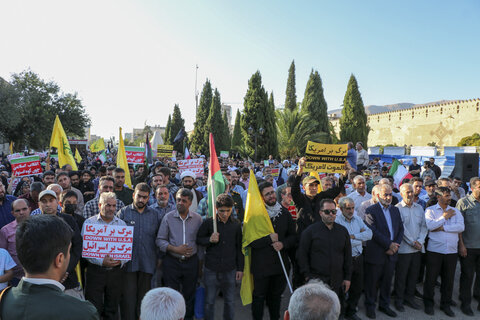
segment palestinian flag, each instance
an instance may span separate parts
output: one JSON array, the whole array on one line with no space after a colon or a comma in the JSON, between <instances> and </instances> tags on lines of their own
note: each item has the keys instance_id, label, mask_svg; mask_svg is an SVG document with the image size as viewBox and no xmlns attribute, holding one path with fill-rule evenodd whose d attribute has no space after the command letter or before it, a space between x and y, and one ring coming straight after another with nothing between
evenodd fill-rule
<instances>
[{"instance_id":1,"label":"palestinian flag","mask_svg":"<svg viewBox=\"0 0 480 320\"><path fill-rule=\"evenodd\" d=\"M213 218L215 211L215 205L216 197L220 194L225 193L225 184L216 153L215 148L213 135L211 132L209 135L209 143L210 157L208 179L208 216Z\"/></svg>"},{"instance_id":2,"label":"palestinian flag","mask_svg":"<svg viewBox=\"0 0 480 320\"><path fill-rule=\"evenodd\" d=\"M400 187L404 179L410 179L413 177L409 172L407 168L396 159L394 159L394 161L388 174L394 178L394 184L396 188Z\"/></svg>"}]
</instances>

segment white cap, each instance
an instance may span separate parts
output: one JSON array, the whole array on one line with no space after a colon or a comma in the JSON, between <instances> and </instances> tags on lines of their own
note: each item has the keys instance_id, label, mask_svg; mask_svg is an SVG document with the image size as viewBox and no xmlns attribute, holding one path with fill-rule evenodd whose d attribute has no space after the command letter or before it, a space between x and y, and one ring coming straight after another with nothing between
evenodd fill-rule
<instances>
[{"instance_id":1,"label":"white cap","mask_svg":"<svg viewBox=\"0 0 480 320\"><path fill-rule=\"evenodd\" d=\"M184 177L192 177L190 178L194 179L196 178L195 174L191 171L184 171L180 176L180 177L182 181Z\"/></svg>"}]
</instances>

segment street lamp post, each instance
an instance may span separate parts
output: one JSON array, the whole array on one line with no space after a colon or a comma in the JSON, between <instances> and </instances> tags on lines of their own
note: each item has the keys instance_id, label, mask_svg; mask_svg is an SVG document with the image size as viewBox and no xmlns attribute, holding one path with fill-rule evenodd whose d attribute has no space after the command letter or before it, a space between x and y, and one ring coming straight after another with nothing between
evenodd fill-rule
<instances>
[{"instance_id":1,"label":"street lamp post","mask_svg":"<svg viewBox=\"0 0 480 320\"><path fill-rule=\"evenodd\" d=\"M250 135L254 135L255 141L255 148L254 157L254 161L257 162L257 141L258 135L262 136L266 130L261 127L259 128L258 133L251 127L249 127L248 132Z\"/></svg>"}]
</instances>

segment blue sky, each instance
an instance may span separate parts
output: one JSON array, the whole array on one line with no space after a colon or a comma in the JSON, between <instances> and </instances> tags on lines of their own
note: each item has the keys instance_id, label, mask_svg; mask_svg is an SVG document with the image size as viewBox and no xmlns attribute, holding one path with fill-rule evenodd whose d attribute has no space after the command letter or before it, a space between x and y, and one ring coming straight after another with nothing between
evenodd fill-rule
<instances>
[{"instance_id":1,"label":"blue sky","mask_svg":"<svg viewBox=\"0 0 480 320\"><path fill-rule=\"evenodd\" d=\"M11 73L30 68L48 80L54 80L67 92L78 92L92 119L92 133L104 136L118 135L118 125L128 132L134 127L143 127L144 123L164 125L175 103L179 103L188 130L193 128L195 104L194 96L195 67L198 63L198 91L207 77L220 90L222 101L241 109L250 76L258 69L261 73L266 91L274 91L276 105L284 104L288 67L294 58L296 66L297 100L301 102L311 68L318 70L321 76L329 109L336 109L342 104L347 82L351 72L357 77L364 103L380 105L404 102L423 103L445 99L467 99L480 97L479 30L480 1L263 1L109 1L19 1L0 4L0 27L2 31L0 76L8 79Z\"/></svg>"}]
</instances>

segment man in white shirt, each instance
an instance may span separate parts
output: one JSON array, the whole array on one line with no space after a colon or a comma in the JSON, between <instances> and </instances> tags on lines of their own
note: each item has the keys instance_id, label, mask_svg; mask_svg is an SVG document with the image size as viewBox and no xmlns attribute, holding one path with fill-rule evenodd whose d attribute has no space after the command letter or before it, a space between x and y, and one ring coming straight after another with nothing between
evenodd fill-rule
<instances>
[{"instance_id":1,"label":"man in white shirt","mask_svg":"<svg viewBox=\"0 0 480 320\"><path fill-rule=\"evenodd\" d=\"M357 170L360 171L367 169L369 164L369 158L368 153L363 147L363 143L361 142L357 142L356 146L357 152L357 163L356 161L357 166Z\"/></svg>"},{"instance_id":2,"label":"man in white shirt","mask_svg":"<svg viewBox=\"0 0 480 320\"><path fill-rule=\"evenodd\" d=\"M349 197L353 200L355 204L355 208L359 208L363 202L372 198L371 194L369 194L366 190L366 182L365 178L362 175L358 175L354 177L353 182L353 187L356 190L349 194Z\"/></svg>"},{"instance_id":3,"label":"man in white shirt","mask_svg":"<svg viewBox=\"0 0 480 320\"><path fill-rule=\"evenodd\" d=\"M339 206L341 210L341 214L337 214L335 222L345 227L348 231L350 236L352 249L352 270L350 290L346 299L345 319L354 320L359 320L360 318L356 314L357 305L363 289L364 275L364 265L362 252L363 252L362 242L370 240L372 237L372 231L366 225L363 220L354 214L355 205L352 199L348 197L344 197L339 200Z\"/></svg>"},{"instance_id":4,"label":"man in white shirt","mask_svg":"<svg viewBox=\"0 0 480 320\"><path fill-rule=\"evenodd\" d=\"M450 189L445 187L440 187L435 190L438 202L436 205L427 208L425 214L426 225L429 232L429 240L427 248L426 267L426 275L424 285L424 296L425 314L434 315L434 291L436 279L441 275L441 304L440 308L444 313L453 318L454 314L450 307L452 300L452 296L458 249L459 233L464 232L464 220L462 215L459 210L450 206L451 194Z\"/></svg>"},{"instance_id":5,"label":"man in white shirt","mask_svg":"<svg viewBox=\"0 0 480 320\"><path fill-rule=\"evenodd\" d=\"M395 206L399 209L404 228L404 236L400 245L399 251L399 255L396 267L394 289L396 296L395 306L397 310L401 312L405 311L404 304L414 309L420 309L420 307L413 299L415 291L416 283L420 271L421 257L421 252L424 252L424 244L427 233L424 211L422 206L414 202L414 190L411 184L405 183L401 185L400 190L403 200Z\"/></svg>"},{"instance_id":6,"label":"man in white shirt","mask_svg":"<svg viewBox=\"0 0 480 320\"><path fill-rule=\"evenodd\" d=\"M379 185L375 185L372 190L371 197L370 199L363 202L361 204L358 208L356 206L356 211L359 218L360 218L365 221L365 212L367 208L377 203L378 201L378 194L380 190L381 187Z\"/></svg>"}]
</instances>

